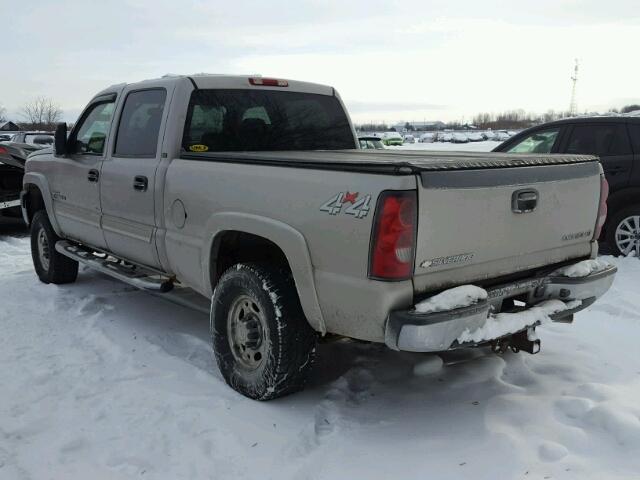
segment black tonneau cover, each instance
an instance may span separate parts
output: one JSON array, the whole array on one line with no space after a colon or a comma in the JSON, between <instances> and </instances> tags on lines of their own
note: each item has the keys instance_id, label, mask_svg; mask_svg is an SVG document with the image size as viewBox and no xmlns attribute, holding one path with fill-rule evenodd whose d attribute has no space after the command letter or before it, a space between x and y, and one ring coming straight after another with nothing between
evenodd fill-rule
<instances>
[{"instance_id":1,"label":"black tonneau cover","mask_svg":"<svg viewBox=\"0 0 640 480\"><path fill-rule=\"evenodd\" d=\"M546 154L513 154L493 152L471 152L404 150L357 150L247 152L224 152L184 153L179 158L191 160L243 163L300 168L339 170L404 175L428 171L484 169L593 162L598 160L596 156L584 155Z\"/></svg>"}]
</instances>

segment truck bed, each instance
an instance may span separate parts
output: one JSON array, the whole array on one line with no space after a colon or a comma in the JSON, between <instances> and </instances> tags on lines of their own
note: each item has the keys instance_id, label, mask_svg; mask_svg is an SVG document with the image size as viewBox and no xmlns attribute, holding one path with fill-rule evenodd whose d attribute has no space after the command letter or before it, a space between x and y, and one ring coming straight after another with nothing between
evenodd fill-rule
<instances>
[{"instance_id":1,"label":"truck bed","mask_svg":"<svg viewBox=\"0 0 640 480\"><path fill-rule=\"evenodd\" d=\"M325 151L285 151L263 152L225 152L183 153L180 158L192 160L242 163L300 168L337 170L398 175L408 175L426 171L440 171L501 168L562 164L571 164L597 161L597 157L586 155L548 154L512 154L488 152L466 152L406 150L399 151L385 150L327 150Z\"/></svg>"}]
</instances>

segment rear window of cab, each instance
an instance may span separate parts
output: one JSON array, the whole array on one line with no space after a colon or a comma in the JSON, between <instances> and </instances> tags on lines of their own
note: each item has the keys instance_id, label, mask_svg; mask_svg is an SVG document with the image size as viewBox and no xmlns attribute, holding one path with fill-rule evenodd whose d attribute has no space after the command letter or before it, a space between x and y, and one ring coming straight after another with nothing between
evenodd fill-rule
<instances>
[{"instance_id":1,"label":"rear window of cab","mask_svg":"<svg viewBox=\"0 0 640 480\"><path fill-rule=\"evenodd\" d=\"M316 94L268 90L202 89L192 93L185 124L182 145L183 150L191 152L307 150L338 149L356 149L355 140L346 113L336 97Z\"/></svg>"}]
</instances>

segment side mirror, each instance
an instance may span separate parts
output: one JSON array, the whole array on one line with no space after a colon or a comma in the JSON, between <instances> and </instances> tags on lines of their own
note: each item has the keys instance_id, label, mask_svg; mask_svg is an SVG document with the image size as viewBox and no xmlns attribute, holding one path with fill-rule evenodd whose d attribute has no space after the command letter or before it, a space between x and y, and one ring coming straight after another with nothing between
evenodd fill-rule
<instances>
[{"instance_id":1,"label":"side mirror","mask_svg":"<svg viewBox=\"0 0 640 480\"><path fill-rule=\"evenodd\" d=\"M55 156L64 156L67 152L67 123L58 123L56 128L54 140L54 152Z\"/></svg>"}]
</instances>

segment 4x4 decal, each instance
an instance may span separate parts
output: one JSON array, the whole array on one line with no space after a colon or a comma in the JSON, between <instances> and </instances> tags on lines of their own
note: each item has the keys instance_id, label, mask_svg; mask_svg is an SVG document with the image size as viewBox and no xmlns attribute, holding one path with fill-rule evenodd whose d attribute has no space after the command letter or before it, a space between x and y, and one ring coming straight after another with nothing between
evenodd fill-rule
<instances>
[{"instance_id":1,"label":"4x4 decal","mask_svg":"<svg viewBox=\"0 0 640 480\"><path fill-rule=\"evenodd\" d=\"M329 213L331 215L337 215L344 209L344 213L355 216L356 218L361 219L367 216L370 210L371 195L366 195L358 199L359 192L351 192L347 191L338 193L326 202L320 207L321 211Z\"/></svg>"}]
</instances>

